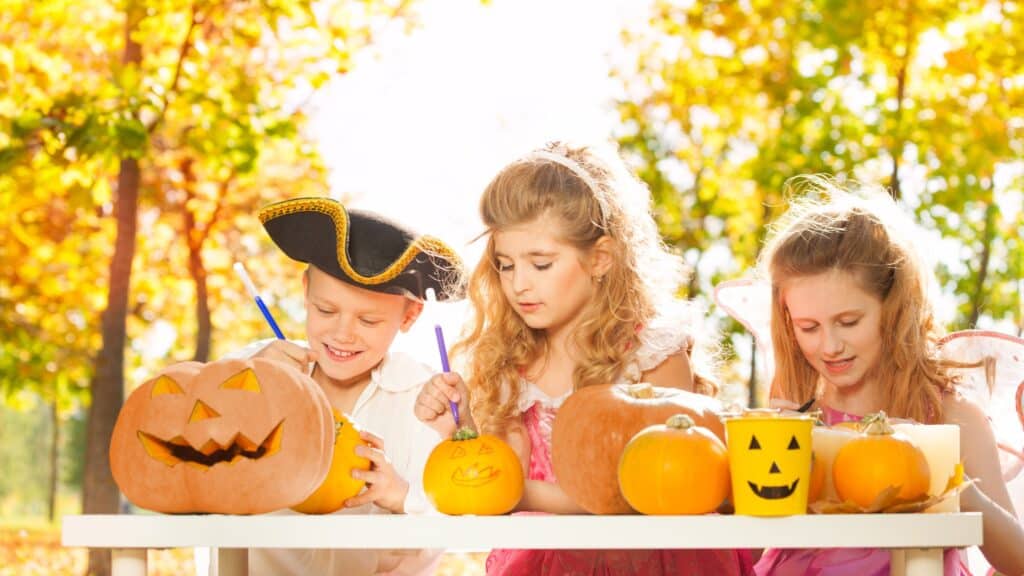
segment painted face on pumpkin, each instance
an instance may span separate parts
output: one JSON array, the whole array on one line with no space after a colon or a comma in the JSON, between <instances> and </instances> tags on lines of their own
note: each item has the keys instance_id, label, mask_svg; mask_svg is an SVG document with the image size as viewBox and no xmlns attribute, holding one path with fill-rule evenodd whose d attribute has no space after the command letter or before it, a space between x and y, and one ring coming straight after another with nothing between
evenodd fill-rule
<instances>
[{"instance_id":1,"label":"painted face on pumpkin","mask_svg":"<svg viewBox=\"0 0 1024 576\"><path fill-rule=\"evenodd\" d=\"M451 449L449 457L452 461L453 470L450 481L455 485L472 488L479 487L494 481L500 476L501 470L494 465L489 457L494 454L494 448L485 442L481 441L477 445L464 446L459 442Z\"/></svg>"},{"instance_id":2,"label":"painted face on pumpkin","mask_svg":"<svg viewBox=\"0 0 1024 576\"><path fill-rule=\"evenodd\" d=\"M424 467L423 480L424 490L438 511L448 514L470 514L481 515L504 514L511 510L522 496L524 480L522 467L514 451L497 437L490 435L477 436L474 431L465 437L459 437L460 431L455 438L441 442L431 453Z\"/></svg>"}]
</instances>

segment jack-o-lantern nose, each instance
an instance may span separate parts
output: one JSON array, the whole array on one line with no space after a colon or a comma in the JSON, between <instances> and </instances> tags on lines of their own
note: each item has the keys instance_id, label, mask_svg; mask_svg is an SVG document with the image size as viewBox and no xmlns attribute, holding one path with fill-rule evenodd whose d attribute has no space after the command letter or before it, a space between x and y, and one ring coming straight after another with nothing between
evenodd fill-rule
<instances>
[{"instance_id":1,"label":"jack-o-lantern nose","mask_svg":"<svg viewBox=\"0 0 1024 576\"><path fill-rule=\"evenodd\" d=\"M190 423L212 418L220 417L220 414L200 400L197 400L188 421Z\"/></svg>"},{"instance_id":2,"label":"jack-o-lantern nose","mask_svg":"<svg viewBox=\"0 0 1024 576\"><path fill-rule=\"evenodd\" d=\"M780 470L775 462L773 461L770 469L770 473L773 474L779 474Z\"/></svg>"}]
</instances>

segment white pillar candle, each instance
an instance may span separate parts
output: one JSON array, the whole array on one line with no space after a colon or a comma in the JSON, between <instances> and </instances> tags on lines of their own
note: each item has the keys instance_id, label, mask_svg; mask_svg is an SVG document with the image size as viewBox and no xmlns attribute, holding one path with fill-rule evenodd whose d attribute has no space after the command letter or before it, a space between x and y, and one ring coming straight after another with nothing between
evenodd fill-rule
<instances>
[{"instance_id":1,"label":"white pillar candle","mask_svg":"<svg viewBox=\"0 0 1024 576\"><path fill-rule=\"evenodd\" d=\"M960 435L958 426L951 424L928 425L920 424L901 423L892 425L894 429L904 434L916 444L923 452L929 465L931 480L929 491L930 496L938 495L945 491L948 481L954 473L956 465L960 460ZM929 508L926 512L959 512L959 498L954 497Z\"/></svg>"},{"instance_id":2,"label":"white pillar candle","mask_svg":"<svg viewBox=\"0 0 1024 576\"><path fill-rule=\"evenodd\" d=\"M837 500L838 497L835 490L832 473L833 462L839 450L846 442L855 437L855 432L849 429L839 428L830 428L822 426L815 426L812 431L812 443L816 464L824 467L824 486L820 498L826 500Z\"/></svg>"}]
</instances>

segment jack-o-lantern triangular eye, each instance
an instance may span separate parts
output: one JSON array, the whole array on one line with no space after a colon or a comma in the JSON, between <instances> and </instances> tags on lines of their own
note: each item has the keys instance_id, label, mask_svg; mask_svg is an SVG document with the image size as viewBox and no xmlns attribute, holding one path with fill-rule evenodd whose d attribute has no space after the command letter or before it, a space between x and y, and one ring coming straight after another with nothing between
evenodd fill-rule
<instances>
[{"instance_id":1,"label":"jack-o-lantern triangular eye","mask_svg":"<svg viewBox=\"0 0 1024 576\"><path fill-rule=\"evenodd\" d=\"M466 450L461 446L457 445L450 455L451 458L461 458L466 456Z\"/></svg>"},{"instance_id":2,"label":"jack-o-lantern triangular eye","mask_svg":"<svg viewBox=\"0 0 1024 576\"><path fill-rule=\"evenodd\" d=\"M220 417L220 414L215 410L199 399L195 404L189 419L188 422L193 422Z\"/></svg>"},{"instance_id":3,"label":"jack-o-lantern triangular eye","mask_svg":"<svg viewBox=\"0 0 1024 576\"><path fill-rule=\"evenodd\" d=\"M151 397L167 394L184 394L184 392L178 384L174 380L167 376L160 376L152 388Z\"/></svg>"},{"instance_id":4,"label":"jack-o-lantern triangular eye","mask_svg":"<svg viewBox=\"0 0 1024 576\"><path fill-rule=\"evenodd\" d=\"M752 435L750 443L748 447L749 450L760 450L761 448L760 444L756 437Z\"/></svg>"},{"instance_id":5,"label":"jack-o-lantern triangular eye","mask_svg":"<svg viewBox=\"0 0 1024 576\"><path fill-rule=\"evenodd\" d=\"M478 455L486 455L494 453L494 449L488 444L481 444Z\"/></svg>"},{"instance_id":6,"label":"jack-o-lantern triangular eye","mask_svg":"<svg viewBox=\"0 0 1024 576\"><path fill-rule=\"evenodd\" d=\"M250 391L257 393L261 393L261 389L257 379L255 373L252 369L246 369L242 371L226 380L220 387L222 389L233 389Z\"/></svg>"},{"instance_id":7,"label":"jack-o-lantern triangular eye","mask_svg":"<svg viewBox=\"0 0 1024 576\"><path fill-rule=\"evenodd\" d=\"M797 440L794 434L791 438L791 440L787 448L789 450L799 450L800 448L799 444Z\"/></svg>"}]
</instances>

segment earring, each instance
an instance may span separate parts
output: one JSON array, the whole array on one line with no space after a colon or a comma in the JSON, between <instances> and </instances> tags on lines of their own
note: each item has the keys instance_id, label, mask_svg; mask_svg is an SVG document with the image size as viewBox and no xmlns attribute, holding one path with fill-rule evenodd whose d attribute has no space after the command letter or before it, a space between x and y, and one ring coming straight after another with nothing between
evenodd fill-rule
<instances>
[{"instance_id":1,"label":"earring","mask_svg":"<svg viewBox=\"0 0 1024 576\"><path fill-rule=\"evenodd\" d=\"M596 282L599 284L603 282L604 278L604 276L602 275L598 275L594 277Z\"/></svg>"}]
</instances>

